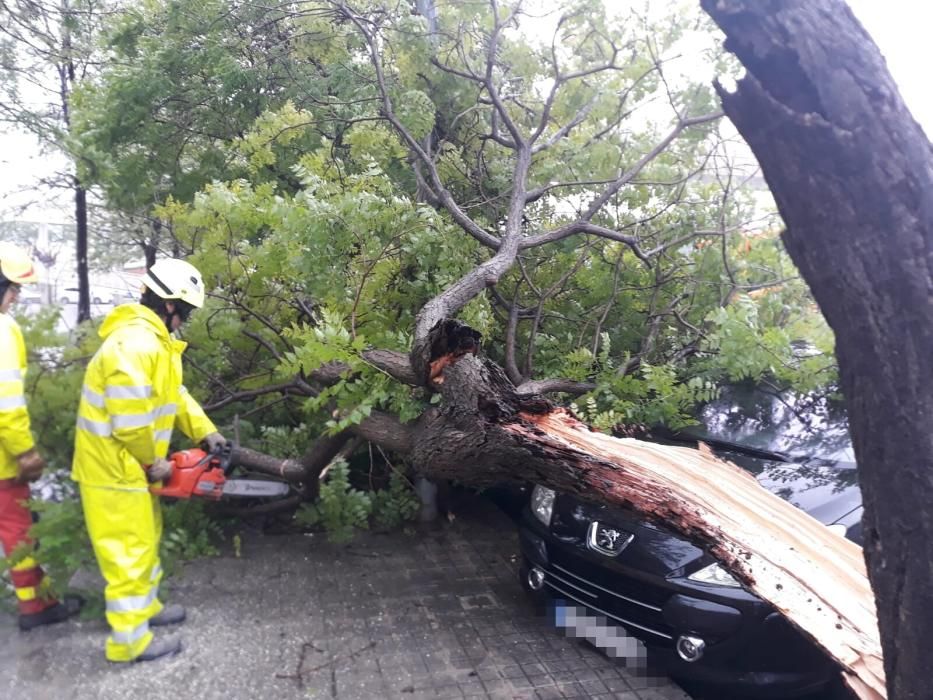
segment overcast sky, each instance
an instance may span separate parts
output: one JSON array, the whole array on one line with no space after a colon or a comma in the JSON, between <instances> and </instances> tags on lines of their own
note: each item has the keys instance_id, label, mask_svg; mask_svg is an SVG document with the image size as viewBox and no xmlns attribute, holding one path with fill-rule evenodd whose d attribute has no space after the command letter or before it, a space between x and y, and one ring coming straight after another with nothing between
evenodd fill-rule
<instances>
[{"instance_id":1,"label":"overcast sky","mask_svg":"<svg viewBox=\"0 0 933 700\"><path fill-rule=\"evenodd\" d=\"M928 135L933 133L933 91L929 75L930 67L933 63L930 32L933 25L933 3L926 0L848 0L854 12L878 44L907 104ZM61 166L62 159L39 155L37 142L31 137L0 133L0 219L15 218L31 220L62 221L70 220L70 203L66 200L58 209L50 207L49 195L40 191L33 185L39 178ZM39 201L26 215L12 215L12 208L28 201Z\"/></svg>"}]
</instances>

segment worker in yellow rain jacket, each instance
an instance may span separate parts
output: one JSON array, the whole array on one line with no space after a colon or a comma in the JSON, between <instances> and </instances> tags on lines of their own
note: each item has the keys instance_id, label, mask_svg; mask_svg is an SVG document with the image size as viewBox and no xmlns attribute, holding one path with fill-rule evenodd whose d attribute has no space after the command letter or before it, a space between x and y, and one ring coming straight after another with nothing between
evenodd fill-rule
<instances>
[{"instance_id":1,"label":"worker in yellow rain jacket","mask_svg":"<svg viewBox=\"0 0 933 700\"><path fill-rule=\"evenodd\" d=\"M27 366L25 346L20 328L9 312L19 293L20 285L38 281L31 260L24 252L9 244L0 244L0 556L11 556L18 545L30 542L27 533L33 518L25 505L30 496L29 483L38 479L44 468L44 461L34 445L24 392L24 380ZM10 575L19 607L19 627L24 630L63 621L80 610L82 600L78 597L67 596L62 603L45 593L44 573L32 556L25 556L10 568Z\"/></svg>"},{"instance_id":2,"label":"worker in yellow rain jacket","mask_svg":"<svg viewBox=\"0 0 933 700\"><path fill-rule=\"evenodd\" d=\"M112 630L106 644L106 658L114 662L145 661L181 651L181 641L174 637L154 637L149 627L182 623L186 611L179 605L164 606L157 597L160 578L159 550L162 522L159 500L149 492L149 485L169 478L172 466L166 458L173 430L176 426L190 439L214 450L226 442L182 384L182 354L187 344L172 337L193 309L202 307L205 295L201 275L195 267L182 260L162 259L147 271L141 303L117 306L105 319L99 332L104 341L87 368L78 411L72 478L79 483L86 525L105 584L106 616Z\"/></svg>"}]
</instances>

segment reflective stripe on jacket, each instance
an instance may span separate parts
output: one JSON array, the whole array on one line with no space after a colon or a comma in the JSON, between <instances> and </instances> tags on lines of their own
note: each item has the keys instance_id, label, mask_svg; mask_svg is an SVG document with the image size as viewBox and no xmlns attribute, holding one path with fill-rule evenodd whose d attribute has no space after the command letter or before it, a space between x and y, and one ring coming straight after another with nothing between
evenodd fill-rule
<instances>
[{"instance_id":1,"label":"reflective stripe on jacket","mask_svg":"<svg viewBox=\"0 0 933 700\"><path fill-rule=\"evenodd\" d=\"M10 314L0 313L0 479L9 479L17 476L18 472L16 456L34 448L34 442L30 430L30 420L27 410L24 389L24 382L27 365L26 350L21 330Z\"/></svg>"},{"instance_id":2,"label":"reflective stripe on jacket","mask_svg":"<svg viewBox=\"0 0 933 700\"><path fill-rule=\"evenodd\" d=\"M87 368L77 416L72 478L84 485L131 489L147 489L147 484L142 465L150 465L156 457L167 457L173 427L177 425L191 440L197 442L216 429L197 403L183 387L181 355L187 344L170 336L163 321L151 310L139 304L127 304L116 307L105 319L99 332L104 341Z\"/></svg>"}]
</instances>

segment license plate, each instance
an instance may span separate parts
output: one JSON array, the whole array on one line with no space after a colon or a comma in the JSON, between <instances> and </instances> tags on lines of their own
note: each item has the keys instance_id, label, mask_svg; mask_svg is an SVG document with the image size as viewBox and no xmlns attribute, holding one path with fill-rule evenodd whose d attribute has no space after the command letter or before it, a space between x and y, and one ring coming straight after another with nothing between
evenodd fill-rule
<instances>
[{"instance_id":1,"label":"license plate","mask_svg":"<svg viewBox=\"0 0 933 700\"><path fill-rule=\"evenodd\" d=\"M563 630L566 636L585 640L601 650L612 658L622 660L626 666L644 666L647 658L647 651L643 642L630 634L621 626L588 608L561 600L554 600L550 612L550 620L556 627Z\"/></svg>"}]
</instances>

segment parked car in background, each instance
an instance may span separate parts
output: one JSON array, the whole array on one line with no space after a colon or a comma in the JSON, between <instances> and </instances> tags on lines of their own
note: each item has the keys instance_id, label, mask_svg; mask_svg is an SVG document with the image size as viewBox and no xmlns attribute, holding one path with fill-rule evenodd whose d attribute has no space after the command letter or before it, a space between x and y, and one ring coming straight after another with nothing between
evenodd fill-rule
<instances>
[{"instance_id":1,"label":"parked car in background","mask_svg":"<svg viewBox=\"0 0 933 700\"><path fill-rule=\"evenodd\" d=\"M20 290L18 297L18 303L22 305L33 306L39 306L45 303L39 291L25 287Z\"/></svg>"},{"instance_id":2,"label":"parked car in background","mask_svg":"<svg viewBox=\"0 0 933 700\"><path fill-rule=\"evenodd\" d=\"M57 300L60 305L76 304L79 302L79 290L77 286L71 287L59 288L57 294ZM90 290L90 302L95 305L110 304L112 296L112 291L92 286Z\"/></svg>"},{"instance_id":3,"label":"parked car in background","mask_svg":"<svg viewBox=\"0 0 933 700\"><path fill-rule=\"evenodd\" d=\"M126 289L124 290L115 290L112 298L112 302L115 306L128 303L137 303L139 300L141 295L139 291L135 290Z\"/></svg>"},{"instance_id":4,"label":"parked car in background","mask_svg":"<svg viewBox=\"0 0 933 700\"><path fill-rule=\"evenodd\" d=\"M712 697L730 697L735 692L763 697L787 698L819 690L838 678L838 670L818 648L768 604L744 588L711 557L678 534L622 508L594 505L538 485L533 490L520 520L521 582L528 592L562 610L567 607L586 610L642 641L652 661L673 677L703 683L719 689ZM824 409L801 419L793 405L757 392L730 391L723 399L705 407L701 425L659 440L682 445L704 440L717 454L751 472L765 488L806 511L840 535L861 544L861 499L845 418Z\"/></svg>"}]
</instances>

